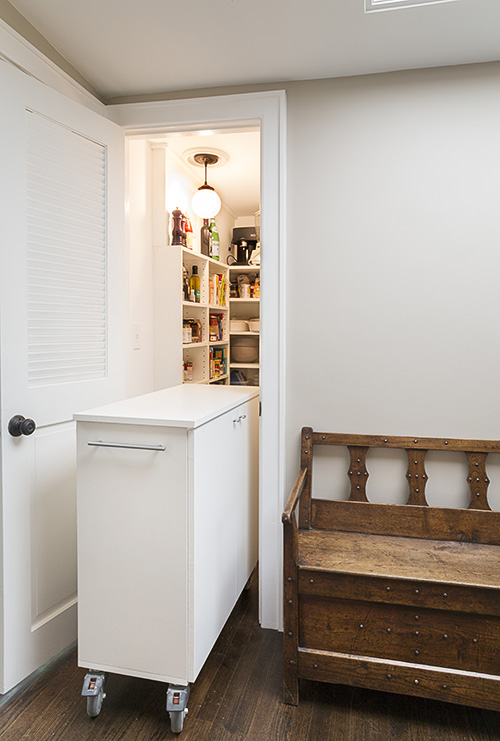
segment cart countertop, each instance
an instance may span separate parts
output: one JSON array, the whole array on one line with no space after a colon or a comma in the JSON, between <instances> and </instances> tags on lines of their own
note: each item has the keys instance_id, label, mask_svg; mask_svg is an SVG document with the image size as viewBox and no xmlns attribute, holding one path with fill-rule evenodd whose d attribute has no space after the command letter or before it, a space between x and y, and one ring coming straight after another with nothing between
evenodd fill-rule
<instances>
[{"instance_id":1,"label":"cart countertop","mask_svg":"<svg viewBox=\"0 0 500 741\"><path fill-rule=\"evenodd\" d=\"M260 390L255 387L218 386L208 385L192 385L184 384L124 400L74 414L73 418L77 421L99 422L192 428L199 427L214 418L258 396Z\"/></svg>"}]
</instances>

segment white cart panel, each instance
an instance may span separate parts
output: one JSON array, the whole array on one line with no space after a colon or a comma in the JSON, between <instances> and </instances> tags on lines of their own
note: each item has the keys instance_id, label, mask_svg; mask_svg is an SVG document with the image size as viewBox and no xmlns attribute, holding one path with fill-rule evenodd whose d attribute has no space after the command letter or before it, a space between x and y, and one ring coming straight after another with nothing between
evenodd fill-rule
<instances>
[{"instance_id":1,"label":"white cart panel","mask_svg":"<svg viewBox=\"0 0 500 741\"><path fill-rule=\"evenodd\" d=\"M187 473L187 431L182 429L78 422L78 532L79 554L79 665L87 667L171 681L185 679L188 636L187 594L187 502L185 497ZM165 452L88 446L88 442L99 440L132 444L165 445Z\"/></svg>"}]
</instances>

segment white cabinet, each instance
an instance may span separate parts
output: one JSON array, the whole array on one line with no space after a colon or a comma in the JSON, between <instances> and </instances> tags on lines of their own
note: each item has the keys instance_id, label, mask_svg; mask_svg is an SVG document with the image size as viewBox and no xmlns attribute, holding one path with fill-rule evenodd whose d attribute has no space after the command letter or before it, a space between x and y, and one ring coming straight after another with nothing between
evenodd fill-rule
<instances>
[{"instance_id":1,"label":"white cabinet","mask_svg":"<svg viewBox=\"0 0 500 741\"><path fill-rule=\"evenodd\" d=\"M258 500L258 402L256 389L182 385L76 415L78 444L78 494L79 666L175 683L194 681L257 562Z\"/></svg>"}]
</instances>

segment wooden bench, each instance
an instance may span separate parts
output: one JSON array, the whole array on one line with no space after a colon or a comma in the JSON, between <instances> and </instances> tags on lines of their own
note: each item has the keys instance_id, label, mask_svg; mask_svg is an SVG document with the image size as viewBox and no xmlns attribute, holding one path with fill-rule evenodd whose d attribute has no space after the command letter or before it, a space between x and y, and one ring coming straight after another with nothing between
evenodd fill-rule
<instances>
[{"instance_id":1,"label":"wooden bench","mask_svg":"<svg viewBox=\"0 0 500 741\"><path fill-rule=\"evenodd\" d=\"M500 452L500 441L389 437L320 433L304 427L301 440L301 468L283 513L284 535L284 702L297 705L299 677L432 698L490 709L500 709L500 512L490 510L487 497L489 480L486 470L487 454ZM470 508L429 507L424 493L428 478L424 464L427 450L464 452L469 465ZM403 448L408 456L408 501L403 506L368 502L366 457L369 448ZM323 446L347 446L351 460L347 473L351 483L349 500L324 500L312 498L313 449ZM299 528L294 514L299 504Z\"/></svg>"}]
</instances>

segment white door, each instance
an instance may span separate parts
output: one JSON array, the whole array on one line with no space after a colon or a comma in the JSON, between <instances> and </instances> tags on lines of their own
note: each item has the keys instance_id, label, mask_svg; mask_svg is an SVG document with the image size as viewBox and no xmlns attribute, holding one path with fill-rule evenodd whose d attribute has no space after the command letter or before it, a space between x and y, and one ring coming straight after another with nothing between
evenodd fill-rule
<instances>
[{"instance_id":1,"label":"white door","mask_svg":"<svg viewBox=\"0 0 500 741\"><path fill-rule=\"evenodd\" d=\"M76 587L75 430L72 415L77 411L124 397L125 254L123 232L123 134L121 128L5 63L0 61L0 393L2 585L1 602L1 692L5 692L76 639ZM14 437L8 432L9 420L17 414L36 421L35 434Z\"/></svg>"}]
</instances>

